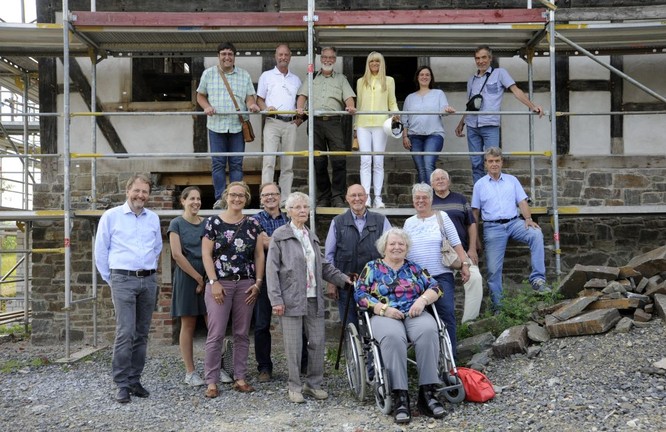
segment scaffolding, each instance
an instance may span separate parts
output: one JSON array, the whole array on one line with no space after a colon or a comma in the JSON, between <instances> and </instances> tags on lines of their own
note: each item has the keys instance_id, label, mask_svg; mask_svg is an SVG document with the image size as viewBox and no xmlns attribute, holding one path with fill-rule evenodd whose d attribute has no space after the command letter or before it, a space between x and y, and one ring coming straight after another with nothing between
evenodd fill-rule
<instances>
[{"instance_id":1,"label":"scaffolding","mask_svg":"<svg viewBox=\"0 0 666 432\"><path fill-rule=\"evenodd\" d=\"M97 63L108 57L171 57L202 56L215 52L219 40L234 40L239 51L256 53L272 51L277 41L288 43L293 50L307 51L308 61L308 95L312 97L312 84L316 49L325 46L336 46L341 56L365 54L374 49L386 55L463 56L473 53L473 48L491 40L496 55L519 55L527 62L530 99L533 93L532 61L536 57L548 57L550 62L550 104L547 113L550 119L551 150L546 152L534 152L533 116L527 112L502 112L498 115L529 115L529 150L513 154L530 158L531 190L534 191L534 157L550 157L552 177L552 202L549 208L535 209L535 213L549 214L552 219L556 274L560 274L559 214L613 214L609 208L558 207L557 189L557 134L556 117L575 115L615 115L646 114L646 112L603 112L583 113L557 112L555 55L584 55L626 79L660 101L666 102L665 98L622 72L596 58L599 54L622 53L666 53L666 22L654 18L637 22L556 24L556 8L553 1L541 1L542 9L533 8L529 0L525 9L466 10L354 11L315 11L315 0L308 0L308 12L209 13L172 13L96 12L94 0L89 11L69 11L68 0L63 0L62 24L42 23L11 25L0 24L0 56L21 74L31 73L21 62L27 56L63 57L63 113L40 113L39 116L57 116L63 120L64 147L62 154L41 154L40 158L54 157L63 161L64 181L63 211L5 211L0 219L25 221L28 229L32 221L47 218L64 219L64 247L41 252L63 253L65 261L65 351L68 358L70 347L70 309L77 303L92 301L93 308L93 346L97 343L96 304L98 296L96 270L92 263L92 292L90 297L74 301L71 297L71 223L77 217L97 219L103 211L97 209L97 159L119 157L117 153L99 154L97 148L95 117L99 116L156 115L204 115L192 112L139 112L125 113L96 111ZM70 103L70 60L71 56L91 58L91 96L89 112L73 112ZM72 210L70 199L70 166L73 159L91 159L91 210ZM91 153L71 153L71 118L91 116ZM373 154L366 152L316 152L313 143L313 122L308 122L308 150L293 155L308 158L310 196L314 197L314 157L321 155L352 155ZM197 158L231 154L221 153L124 153L121 157ZM638 213L665 213L663 206L627 206L627 211ZM26 233L25 255L26 297L30 253L29 229ZM312 207L311 222L319 214L334 214L340 210ZM344 115L348 113L316 111L309 96L309 115ZM409 214L409 209L381 209L388 216ZM286 153L245 152L245 156L282 155ZM468 152L441 152L446 156L470 156ZM160 217L176 217L178 211L160 211ZM406 156L403 152L382 152L389 156ZM25 159L38 157L28 153L26 145ZM662 114L666 111L652 111L651 114Z\"/></svg>"}]
</instances>

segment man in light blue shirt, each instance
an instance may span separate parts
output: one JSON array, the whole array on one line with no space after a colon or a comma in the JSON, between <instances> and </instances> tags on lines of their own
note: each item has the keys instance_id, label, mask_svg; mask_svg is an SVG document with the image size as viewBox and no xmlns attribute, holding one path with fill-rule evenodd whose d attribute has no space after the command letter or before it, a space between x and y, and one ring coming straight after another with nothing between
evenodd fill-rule
<instances>
[{"instance_id":1,"label":"man in light blue shirt","mask_svg":"<svg viewBox=\"0 0 666 432\"><path fill-rule=\"evenodd\" d=\"M528 244L530 249L532 270L529 280L534 290L540 293L550 292L550 288L546 285L545 274L545 257L543 235L540 226L532 219L526 193L516 177L501 172L503 161L501 149L492 147L485 151L484 158L488 174L475 183L473 190L472 207L475 220L483 222L483 231L488 275L487 280L494 308L498 311L502 296L502 279L503 261L507 243L511 239ZM523 217L519 217L518 208Z\"/></svg>"},{"instance_id":2,"label":"man in light blue shirt","mask_svg":"<svg viewBox=\"0 0 666 432\"><path fill-rule=\"evenodd\" d=\"M517 85L505 69L492 67L492 50L487 46L479 46L475 52L475 61L478 69L476 74L469 79L467 85L468 100L479 93L483 98L479 111L497 112L501 110L502 99L505 89L509 89L519 101L541 117L544 115L541 107L533 103ZM462 117L455 131L458 137L464 137L463 129L466 124L468 126L467 139L469 152L481 152L491 147L500 147L500 114L488 114L468 115ZM471 155L473 180L475 184L484 174L484 160L482 155Z\"/></svg>"},{"instance_id":3,"label":"man in light blue shirt","mask_svg":"<svg viewBox=\"0 0 666 432\"><path fill-rule=\"evenodd\" d=\"M140 397L148 397L149 393L141 384L141 376L145 363L148 336L153 312L156 303L157 287L156 271L159 255L162 249L162 238L159 217L153 212L144 208L151 190L151 181L146 175L136 174L129 179L126 186L127 201L122 205L108 210L101 216L95 240L95 262L101 277L110 285L116 320L116 332L112 363L112 373L114 381L118 388L116 401L120 403L130 403L130 394Z\"/></svg>"}]
</instances>

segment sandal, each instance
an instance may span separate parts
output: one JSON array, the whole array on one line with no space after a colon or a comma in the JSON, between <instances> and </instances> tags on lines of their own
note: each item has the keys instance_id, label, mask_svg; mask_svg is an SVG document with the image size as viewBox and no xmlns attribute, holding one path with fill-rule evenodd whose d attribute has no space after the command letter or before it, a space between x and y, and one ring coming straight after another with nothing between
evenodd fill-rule
<instances>
[{"instance_id":1,"label":"sandal","mask_svg":"<svg viewBox=\"0 0 666 432\"><path fill-rule=\"evenodd\" d=\"M238 381L235 381L233 385L233 389L239 392L246 393L254 392L255 390L252 386L247 383L247 382L242 384Z\"/></svg>"},{"instance_id":2,"label":"sandal","mask_svg":"<svg viewBox=\"0 0 666 432\"><path fill-rule=\"evenodd\" d=\"M219 391L217 387L217 386L213 388L207 388L205 392L205 397L208 398L212 398L210 399L217 398L219 395Z\"/></svg>"}]
</instances>

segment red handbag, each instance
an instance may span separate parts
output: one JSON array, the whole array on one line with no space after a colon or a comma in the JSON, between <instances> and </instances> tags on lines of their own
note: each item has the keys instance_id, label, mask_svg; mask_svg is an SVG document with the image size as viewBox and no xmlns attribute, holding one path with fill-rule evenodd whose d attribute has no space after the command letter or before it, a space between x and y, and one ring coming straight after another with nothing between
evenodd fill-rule
<instances>
[{"instance_id":1,"label":"red handbag","mask_svg":"<svg viewBox=\"0 0 666 432\"><path fill-rule=\"evenodd\" d=\"M484 374L476 370L459 366L457 369L458 375L462 382L465 392L465 400L471 402L483 403L494 398L496 393L495 392L492 384Z\"/></svg>"}]
</instances>

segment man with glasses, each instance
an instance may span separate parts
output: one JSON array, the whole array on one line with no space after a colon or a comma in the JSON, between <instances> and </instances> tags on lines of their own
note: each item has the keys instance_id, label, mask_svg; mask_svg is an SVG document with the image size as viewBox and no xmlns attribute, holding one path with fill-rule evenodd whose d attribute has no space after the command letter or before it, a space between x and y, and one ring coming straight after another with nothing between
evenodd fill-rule
<instances>
[{"instance_id":1,"label":"man with glasses","mask_svg":"<svg viewBox=\"0 0 666 432\"><path fill-rule=\"evenodd\" d=\"M272 69L263 73L259 79L257 93L257 103L263 111L295 111L297 93L302 84L300 78L288 70L291 57L291 49L285 44L281 44L276 48L275 55L276 66ZM290 114L267 114L263 130L264 152L275 152L280 151L291 152L295 150L297 127L303 123L302 116ZM279 186L285 197L290 194L293 181L293 156L280 156L280 167ZM262 183L274 182L274 175L276 156L267 154L263 157L262 178ZM283 200L280 205L285 205Z\"/></svg>"},{"instance_id":2,"label":"man with glasses","mask_svg":"<svg viewBox=\"0 0 666 432\"><path fill-rule=\"evenodd\" d=\"M254 310L254 331L255 353L259 375L259 382L267 382L272 379L273 365L271 358L271 348L272 340L270 330L272 315L272 308L267 293L266 281L263 281ZM267 251L274 231L289 222L286 214L280 211L281 197L280 189L276 183L270 182L260 185L260 200L263 210L255 215L255 219L259 222L266 234L264 238L264 250ZM302 370L307 369L307 341L303 333L303 347L301 365Z\"/></svg>"},{"instance_id":3,"label":"man with glasses","mask_svg":"<svg viewBox=\"0 0 666 432\"><path fill-rule=\"evenodd\" d=\"M336 49L332 47L326 47L321 50L321 68L314 78L313 85L314 109L318 111L346 111L353 115L356 111L354 99L356 95L343 74L334 71L334 65L336 61ZM332 180L328 176L328 156L317 156L314 161L317 192L317 206L324 206L345 207L343 197L346 186L346 160L344 156L331 156ZM343 132L342 117L338 115L322 115L314 117L314 151L347 151L346 138ZM297 109L299 115L303 114L307 102L308 92L307 81L298 90Z\"/></svg>"},{"instance_id":4,"label":"man with glasses","mask_svg":"<svg viewBox=\"0 0 666 432\"><path fill-rule=\"evenodd\" d=\"M210 149L212 153L224 153L229 152L238 153L240 156L212 156L212 172L215 200L214 209L222 209L222 203L221 197L226 187L226 166L228 160L230 182L242 181L243 177L242 164L244 158L240 155L246 150L242 132L242 127L238 114L218 115L217 112L232 112L236 110L232 97L227 89L223 76L226 78L241 111L259 112L260 108L255 102L255 93L251 77L248 72L235 66L235 46L227 41L218 45L218 57L219 63L205 70L202 75L197 91L197 101L208 117L207 121Z\"/></svg>"},{"instance_id":5,"label":"man with glasses","mask_svg":"<svg viewBox=\"0 0 666 432\"><path fill-rule=\"evenodd\" d=\"M462 194L450 191L451 180L447 171L438 168L434 170L430 177L430 181L433 189L433 196L432 209L446 212L455 227L463 247L471 261L469 268L470 274L469 280L464 283L465 296L462 323L476 319L479 315L483 294L483 280L478 265L477 241L478 237L477 223L467 199Z\"/></svg>"},{"instance_id":6,"label":"man with glasses","mask_svg":"<svg viewBox=\"0 0 666 432\"><path fill-rule=\"evenodd\" d=\"M349 210L335 217L331 222L325 244L325 258L337 268L348 275L354 273L359 274L367 263L380 257L375 244L384 231L391 228L390 222L384 215L366 210L367 195L362 185L354 184L347 189L346 199L349 205ZM339 315L343 325L350 322L358 325L355 303L347 298L350 294L342 287L338 287L329 283L327 296L338 301ZM344 313L349 300L350 304L346 318Z\"/></svg>"},{"instance_id":7,"label":"man with glasses","mask_svg":"<svg viewBox=\"0 0 666 432\"><path fill-rule=\"evenodd\" d=\"M468 100L479 93L483 97L479 111L488 111L495 112L500 111L505 88L510 90L519 101L541 117L543 116L543 110L540 106L533 103L517 85L505 69L492 67L492 51L489 46L478 46L475 52L475 62L478 69L476 74L469 78L467 85ZM463 115L455 131L457 137L465 137L463 130L466 124L468 128L467 134L468 148L470 152L484 152L487 148L500 146L500 114L482 114L478 115ZM474 184L484 175L484 160L482 155L470 155Z\"/></svg>"}]
</instances>

